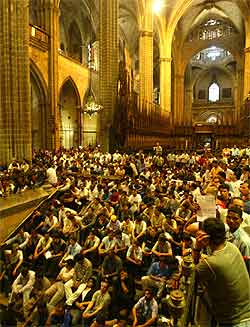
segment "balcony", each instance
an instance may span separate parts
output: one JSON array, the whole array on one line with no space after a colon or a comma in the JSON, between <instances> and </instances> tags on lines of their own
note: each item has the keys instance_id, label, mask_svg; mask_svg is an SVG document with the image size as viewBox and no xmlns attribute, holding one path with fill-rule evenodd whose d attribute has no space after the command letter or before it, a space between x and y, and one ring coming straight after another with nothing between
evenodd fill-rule
<instances>
[{"instance_id":1,"label":"balcony","mask_svg":"<svg viewBox=\"0 0 250 327\"><path fill-rule=\"evenodd\" d=\"M29 26L30 44L33 46L38 48L43 51L47 51L48 50L49 42L49 36L47 32L39 27L31 24Z\"/></svg>"},{"instance_id":2,"label":"balcony","mask_svg":"<svg viewBox=\"0 0 250 327\"><path fill-rule=\"evenodd\" d=\"M210 102L206 100L202 101L197 101L193 102L192 107L193 110L200 110L200 109L204 110L204 108L208 110L224 109L228 109L232 110L235 108L234 101L231 99L230 99L226 101L224 100L216 102Z\"/></svg>"}]
</instances>

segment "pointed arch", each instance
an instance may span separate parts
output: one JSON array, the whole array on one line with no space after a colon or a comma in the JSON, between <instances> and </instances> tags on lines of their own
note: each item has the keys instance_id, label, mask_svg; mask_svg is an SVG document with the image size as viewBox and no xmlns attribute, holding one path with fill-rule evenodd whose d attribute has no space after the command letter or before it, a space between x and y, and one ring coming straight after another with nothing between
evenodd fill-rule
<instances>
[{"instance_id":1,"label":"pointed arch","mask_svg":"<svg viewBox=\"0 0 250 327\"><path fill-rule=\"evenodd\" d=\"M49 131L48 128L48 115L49 117L48 108L48 89L45 81L39 69L34 62L30 59L30 78L31 82L30 86L31 100L31 106L30 111L31 109L32 125L32 145L33 149L48 148ZM40 127L43 126L43 128Z\"/></svg>"},{"instance_id":2,"label":"pointed arch","mask_svg":"<svg viewBox=\"0 0 250 327\"><path fill-rule=\"evenodd\" d=\"M220 87L218 83L217 82L213 82L213 84L212 82L208 88L208 100L211 102L216 102L220 100Z\"/></svg>"},{"instance_id":3,"label":"pointed arch","mask_svg":"<svg viewBox=\"0 0 250 327\"><path fill-rule=\"evenodd\" d=\"M38 67L32 59L30 59L30 72L36 81L37 83L40 87L40 89L46 99L48 99L48 87L46 82L43 76L43 75Z\"/></svg>"},{"instance_id":4,"label":"pointed arch","mask_svg":"<svg viewBox=\"0 0 250 327\"><path fill-rule=\"evenodd\" d=\"M72 147L79 146L81 141L81 129L82 125L81 118L81 112L80 107L81 109L80 97L77 86L71 77L71 75L64 80L60 89L59 96L60 120L60 135L61 145L66 148L70 148Z\"/></svg>"},{"instance_id":5,"label":"pointed arch","mask_svg":"<svg viewBox=\"0 0 250 327\"><path fill-rule=\"evenodd\" d=\"M82 60L82 46L83 42L80 28L75 20L73 20L70 24L67 32L68 36L68 41L69 39L68 46L68 55L73 58L81 62Z\"/></svg>"},{"instance_id":6,"label":"pointed arch","mask_svg":"<svg viewBox=\"0 0 250 327\"><path fill-rule=\"evenodd\" d=\"M67 84L65 83L70 83L72 86L76 94L77 98L77 105L81 106L81 99L78 88L76 84L71 76L67 76L69 77L66 77L64 81L62 83L59 90L59 95L61 94L63 87Z\"/></svg>"}]
</instances>

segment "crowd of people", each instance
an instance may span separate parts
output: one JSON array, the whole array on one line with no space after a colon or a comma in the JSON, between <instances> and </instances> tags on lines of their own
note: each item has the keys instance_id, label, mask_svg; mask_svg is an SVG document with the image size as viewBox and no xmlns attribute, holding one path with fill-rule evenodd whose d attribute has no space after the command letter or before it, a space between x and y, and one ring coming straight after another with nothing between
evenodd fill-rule
<instances>
[{"instance_id":1,"label":"crowd of people","mask_svg":"<svg viewBox=\"0 0 250 327\"><path fill-rule=\"evenodd\" d=\"M250 162L250 148L225 148L217 157L210 153L164 153L158 142L150 154L141 150L136 153L103 153L99 148L81 148L54 152L40 151L34 153L32 165L25 161L20 164L15 160L7 167L0 165L2 176L0 187L3 197L10 188L13 193L47 182L57 188L57 192L40 210L36 210L16 235L5 242L1 249L0 276L1 290L8 298L9 303L8 312L16 312L7 319L19 319L32 326L111 326L156 326L160 314L170 317L165 301L170 292L180 287L181 267L184 257L189 256L196 262L198 278L205 284L211 301L211 312L223 327L250 327ZM214 199L214 216L201 220L201 199L208 195ZM233 273L229 267L235 267Z\"/></svg>"}]
</instances>

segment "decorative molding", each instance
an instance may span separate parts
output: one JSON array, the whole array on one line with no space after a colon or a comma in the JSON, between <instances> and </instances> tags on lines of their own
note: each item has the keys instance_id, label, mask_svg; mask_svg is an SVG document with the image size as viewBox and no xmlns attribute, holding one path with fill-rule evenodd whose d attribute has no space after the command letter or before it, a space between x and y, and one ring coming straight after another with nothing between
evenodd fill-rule
<instances>
[{"instance_id":1,"label":"decorative molding","mask_svg":"<svg viewBox=\"0 0 250 327\"><path fill-rule=\"evenodd\" d=\"M167 58L163 57L159 59L160 63L165 62L169 62L167 63L171 62L170 63L172 62L172 58Z\"/></svg>"},{"instance_id":2,"label":"decorative molding","mask_svg":"<svg viewBox=\"0 0 250 327\"><path fill-rule=\"evenodd\" d=\"M144 31L140 31L140 37L153 37L153 32L152 31L148 31L142 30Z\"/></svg>"}]
</instances>

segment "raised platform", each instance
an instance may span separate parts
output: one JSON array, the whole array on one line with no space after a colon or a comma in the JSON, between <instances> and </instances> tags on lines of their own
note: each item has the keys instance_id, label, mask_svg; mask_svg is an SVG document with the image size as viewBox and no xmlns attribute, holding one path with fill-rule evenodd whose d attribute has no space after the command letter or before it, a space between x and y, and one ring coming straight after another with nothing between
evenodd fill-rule
<instances>
[{"instance_id":1,"label":"raised platform","mask_svg":"<svg viewBox=\"0 0 250 327\"><path fill-rule=\"evenodd\" d=\"M17 227L27 218L38 205L55 191L55 188L50 188L42 187L37 189L31 190L26 190L21 193L10 195L9 197L0 199L0 244L6 240L10 234L14 232Z\"/></svg>"}]
</instances>

